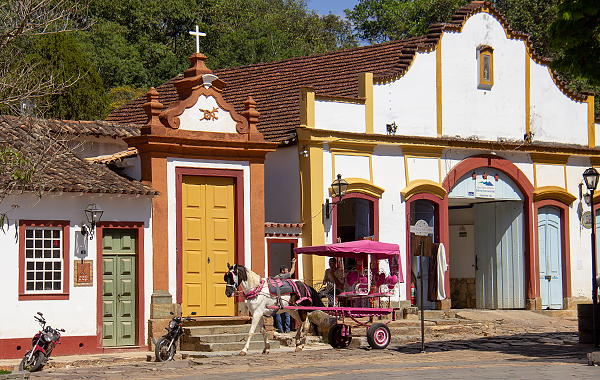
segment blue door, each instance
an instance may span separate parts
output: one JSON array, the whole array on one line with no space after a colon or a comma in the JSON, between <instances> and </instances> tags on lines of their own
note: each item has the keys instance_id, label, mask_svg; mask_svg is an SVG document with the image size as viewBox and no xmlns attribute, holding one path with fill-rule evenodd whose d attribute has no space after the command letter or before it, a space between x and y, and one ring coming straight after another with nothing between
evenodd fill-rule
<instances>
[{"instance_id":1,"label":"blue door","mask_svg":"<svg viewBox=\"0 0 600 380\"><path fill-rule=\"evenodd\" d=\"M560 212L557 208L549 206L539 207L538 216L538 238L539 254L540 288L543 309L563 309L562 278L561 247L561 225Z\"/></svg>"},{"instance_id":2,"label":"blue door","mask_svg":"<svg viewBox=\"0 0 600 380\"><path fill-rule=\"evenodd\" d=\"M484 309L516 309L525 308L525 264L523 230L523 202L505 201L501 202L479 203L474 205L475 240L476 258L476 292L477 308Z\"/></svg>"}]
</instances>

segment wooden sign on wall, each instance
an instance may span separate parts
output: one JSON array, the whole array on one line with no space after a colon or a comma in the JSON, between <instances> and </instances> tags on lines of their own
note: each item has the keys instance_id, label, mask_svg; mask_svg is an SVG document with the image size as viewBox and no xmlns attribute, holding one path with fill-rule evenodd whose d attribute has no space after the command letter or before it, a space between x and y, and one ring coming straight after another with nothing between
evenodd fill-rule
<instances>
[{"instance_id":1,"label":"wooden sign on wall","mask_svg":"<svg viewBox=\"0 0 600 380\"><path fill-rule=\"evenodd\" d=\"M74 260L74 286L93 286L93 260Z\"/></svg>"}]
</instances>

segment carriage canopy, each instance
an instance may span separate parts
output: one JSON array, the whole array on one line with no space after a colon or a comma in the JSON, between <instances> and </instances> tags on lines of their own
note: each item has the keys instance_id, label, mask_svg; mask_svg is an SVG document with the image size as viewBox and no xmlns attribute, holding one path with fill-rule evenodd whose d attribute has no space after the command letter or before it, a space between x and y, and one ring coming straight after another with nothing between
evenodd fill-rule
<instances>
[{"instance_id":1,"label":"carriage canopy","mask_svg":"<svg viewBox=\"0 0 600 380\"><path fill-rule=\"evenodd\" d=\"M294 252L298 254L307 254L323 256L352 258L363 259L368 254L374 259L381 260L388 259L392 265L397 266L400 282L403 282L402 270L400 264L400 253L398 244L394 244L368 240L358 240L349 242L294 248Z\"/></svg>"}]
</instances>

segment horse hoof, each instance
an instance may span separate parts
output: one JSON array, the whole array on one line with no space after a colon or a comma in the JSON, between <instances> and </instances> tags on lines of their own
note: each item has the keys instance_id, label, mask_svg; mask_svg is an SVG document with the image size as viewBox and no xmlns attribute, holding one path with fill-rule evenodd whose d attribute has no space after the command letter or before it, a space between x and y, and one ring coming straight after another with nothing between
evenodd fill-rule
<instances>
[{"instance_id":1,"label":"horse hoof","mask_svg":"<svg viewBox=\"0 0 600 380\"><path fill-rule=\"evenodd\" d=\"M241 351L239 355L241 356L245 356L248 354L244 351Z\"/></svg>"},{"instance_id":2,"label":"horse hoof","mask_svg":"<svg viewBox=\"0 0 600 380\"><path fill-rule=\"evenodd\" d=\"M295 352L299 352L303 350L302 349L301 347L296 347Z\"/></svg>"},{"instance_id":3,"label":"horse hoof","mask_svg":"<svg viewBox=\"0 0 600 380\"><path fill-rule=\"evenodd\" d=\"M265 350L261 353L266 354L270 353L269 352L269 350Z\"/></svg>"}]
</instances>

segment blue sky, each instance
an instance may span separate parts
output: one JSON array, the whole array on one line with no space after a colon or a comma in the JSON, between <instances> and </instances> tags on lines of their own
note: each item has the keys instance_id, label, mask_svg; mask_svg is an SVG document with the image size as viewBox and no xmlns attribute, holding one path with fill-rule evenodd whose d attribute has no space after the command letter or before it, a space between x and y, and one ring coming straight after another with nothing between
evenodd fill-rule
<instances>
[{"instance_id":1,"label":"blue sky","mask_svg":"<svg viewBox=\"0 0 600 380\"><path fill-rule=\"evenodd\" d=\"M358 4L359 0L307 0L308 7L316 11L321 15L325 15L330 12L336 15L341 16L345 16L344 9L351 9Z\"/></svg>"}]
</instances>

